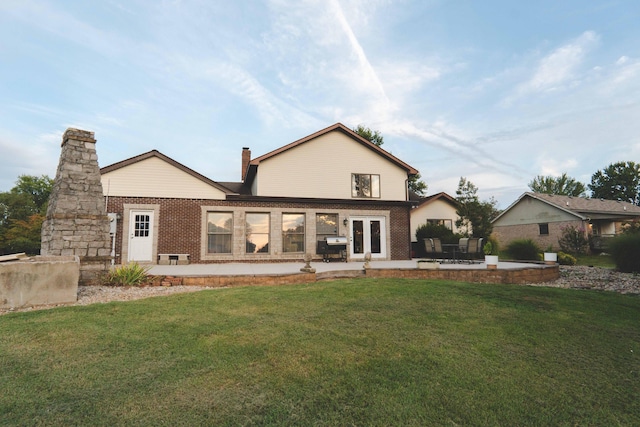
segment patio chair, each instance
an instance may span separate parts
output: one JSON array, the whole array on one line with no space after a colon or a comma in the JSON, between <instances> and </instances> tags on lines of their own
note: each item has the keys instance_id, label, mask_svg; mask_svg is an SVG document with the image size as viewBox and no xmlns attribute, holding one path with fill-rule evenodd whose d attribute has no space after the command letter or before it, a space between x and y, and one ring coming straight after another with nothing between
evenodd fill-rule
<instances>
[{"instance_id":1,"label":"patio chair","mask_svg":"<svg viewBox=\"0 0 640 427\"><path fill-rule=\"evenodd\" d=\"M473 260L473 259L477 256L479 244L479 239L477 238L469 238L467 242L467 249L463 255L463 256L470 264Z\"/></svg>"},{"instance_id":2,"label":"patio chair","mask_svg":"<svg viewBox=\"0 0 640 427\"><path fill-rule=\"evenodd\" d=\"M484 254L483 249L484 244L484 240L483 238L479 238L478 243L478 248L476 254L476 258L479 259L483 259Z\"/></svg>"},{"instance_id":3,"label":"patio chair","mask_svg":"<svg viewBox=\"0 0 640 427\"><path fill-rule=\"evenodd\" d=\"M433 238L432 241L433 241L433 245L434 251L436 255L440 255L440 257L444 259L448 258L449 252L445 251L443 248L441 240L438 238Z\"/></svg>"},{"instance_id":4,"label":"patio chair","mask_svg":"<svg viewBox=\"0 0 640 427\"><path fill-rule=\"evenodd\" d=\"M426 238L422 240L424 240L425 250L427 255L430 259L435 260L435 252L432 239L430 238Z\"/></svg>"},{"instance_id":5,"label":"patio chair","mask_svg":"<svg viewBox=\"0 0 640 427\"><path fill-rule=\"evenodd\" d=\"M458 244L458 252L461 253L465 253L467 252L468 242L469 238L460 238Z\"/></svg>"}]
</instances>

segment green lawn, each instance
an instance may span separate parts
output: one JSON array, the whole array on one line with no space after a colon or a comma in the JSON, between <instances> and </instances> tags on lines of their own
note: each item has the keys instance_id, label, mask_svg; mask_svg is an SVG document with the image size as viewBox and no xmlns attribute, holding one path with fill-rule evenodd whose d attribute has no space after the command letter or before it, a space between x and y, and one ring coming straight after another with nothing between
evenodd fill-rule
<instances>
[{"instance_id":1,"label":"green lawn","mask_svg":"<svg viewBox=\"0 0 640 427\"><path fill-rule=\"evenodd\" d=\"M0 425L383 425L519 425L584 425L640 425L640 297L590 291L504 285L477 285L440 281L356 279L295 286L221 289L127 302L0 315Z\"/></svg>"},{"instance_id":2,"label":"green lawn","mask_svg":"<svg viewBox=\"0 0 640 427\"><path fill-rule=\"evenodd\" d=\"M613 259L610 255L604 255L596 254L594 255L581 255L577 257L577 265L590 266L607 268L614 269L616 265Z\"/></svg>"}]
</instances>

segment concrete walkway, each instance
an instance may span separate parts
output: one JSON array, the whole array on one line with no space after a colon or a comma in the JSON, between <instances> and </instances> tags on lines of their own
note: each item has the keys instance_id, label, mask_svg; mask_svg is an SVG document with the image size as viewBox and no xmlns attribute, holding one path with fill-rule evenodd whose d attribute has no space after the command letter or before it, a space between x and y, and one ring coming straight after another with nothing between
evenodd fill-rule
<instances>
[{"instance_id":1,"label":"concrete walkway","mask_svg":"<svg viewBox=\"0 0 640 427\"><path fill-rule=\"evenodd\" d=\"M304 262L290 263L222 263L179 265L153 265L149 271L151 275L184 277L195 276L231 276L280 275L300 273L300 269L305 266ZM364 265L363 261L352 262L312 262L311 267L315 269L317 273L321 273L337 271L362 270ZM418 259L412 260L386 261L370 261L370 269L416 269ZM440 263L440 269L463 270L485 270L487 265L482 262L477 262L472 264L462 263ZM512 270L524 268L544 268L542 264L529 263L499 262L498 270Z\"/></svg>"}]
</instances>

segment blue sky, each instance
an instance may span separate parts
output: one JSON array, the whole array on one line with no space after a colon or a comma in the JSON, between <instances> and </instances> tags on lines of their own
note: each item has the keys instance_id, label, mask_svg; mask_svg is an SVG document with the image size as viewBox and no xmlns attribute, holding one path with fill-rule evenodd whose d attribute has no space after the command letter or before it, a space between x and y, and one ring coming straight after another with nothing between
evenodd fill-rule
<instances>
[{"instance_id":1,"label":"blue sky","mask_svg":"<svg viewBox=\"0 0 640 427\"><path fill-rule=\"evenodd\" d=\"M442 191L454 195L461 175L475 183L483 200L493 196L503 209L518 197L536 175L558 175L564 172L587 184L593 173L616 161L640 161L640 3L636 0L493 1L263 0L231 1L3 0L0 6L0 191L9 191L20 174L55 176L62 133L70 126L95 132L101 167L155 149L216 181L240 181L241 147L251 147L253 158L340 121L352 129L360 123L383 133L385 149L418 169L432 194Z\"/></svg>"}]
</instances>

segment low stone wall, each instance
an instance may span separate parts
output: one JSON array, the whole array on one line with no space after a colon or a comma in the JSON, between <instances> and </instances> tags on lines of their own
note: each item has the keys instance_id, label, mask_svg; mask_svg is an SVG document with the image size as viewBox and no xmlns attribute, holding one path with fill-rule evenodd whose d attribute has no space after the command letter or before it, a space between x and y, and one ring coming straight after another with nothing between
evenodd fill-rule
<instances>
[{"instance_id":1,"label":"low stone wall","mask_svg":"<svg viewBox=\"0 0 640 427\"><path fill-rule=\"evenodd\" d=\"M530 283L540 283L552 281L558 279L560 276L558 264L553 266L534 267L525 267L518 269L496 269L492 270L488 269L462 269L458 270L450 269L374 269L366 270L366 277L375 278L396 278L427 279L448 280L475 283L525 284Z\"/></svg>"},{"instance_id":2,"label":"low stone wall","mask_svg":"<svg viewBox=\"0 0 640 427\"><path fill-rule=\"evenodd\" d=\"M243 286L267 286L297 284L316 282L316 273L296 273L298 274L280 275L257 275L199 276L197 277L187 276L180 278L169 278L173 285L197 286L220 287ZM180 283L175 282L179 279Z\"/></svg>"},{"instance_id":3,"label":"low stone wall","mask_svg":"<svg viewBox=\"0 0 640 427\"><path fill-rule=\"evenodd\" d=\"M560 273L558 264L548 266L524 267L517 269L459 269L376 269L337 271L328 274L304 273L285 275L258 275L198 276L173 277L165 278L167 285L205 286L214 287L245 286L265 286L309 283L321 280L334 279L346 277L426 279L445 280L479 283L520 284L549 282L560 278Z\"/></svg>"},{"instance_id":4,"label":"low stone wall","mask_svg":"<svg viewBox=\"0 0 640 427\"><path fill-rule=\"evenodd\" d=\"M44 256L31 258L26 260L0 263L0 308L16 308L50 304L72 303L77 301L77 293L79 278L80 263L78 256Z\"/></svg>"}]
</instances>

